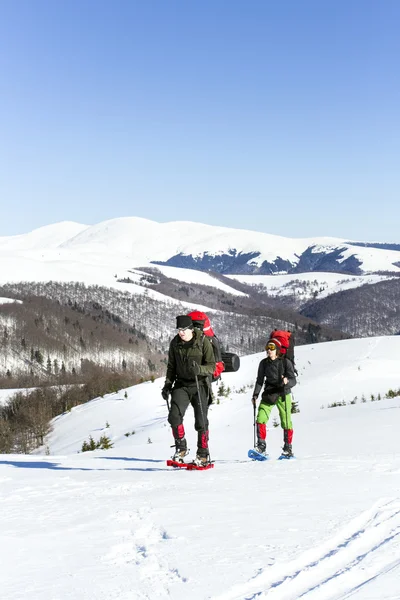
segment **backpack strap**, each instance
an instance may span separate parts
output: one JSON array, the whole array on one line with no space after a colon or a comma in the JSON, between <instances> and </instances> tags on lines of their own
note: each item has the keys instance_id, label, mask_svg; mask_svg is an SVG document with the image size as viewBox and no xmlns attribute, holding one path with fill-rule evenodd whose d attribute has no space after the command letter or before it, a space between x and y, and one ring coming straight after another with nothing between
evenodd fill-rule
<instances>
[{"instance_id":1,"label":"backpack strap","mask_svg":"<svg viewBox=\"0 0 400 600\"><path fill-rule=\"evenodd\" d=\"M287 371L286 364L286 359L287 358L283 357L280 359L280 363L282 364L280 375L280 379L286 375L286 369Z\"/></svg>"}]
</instances>

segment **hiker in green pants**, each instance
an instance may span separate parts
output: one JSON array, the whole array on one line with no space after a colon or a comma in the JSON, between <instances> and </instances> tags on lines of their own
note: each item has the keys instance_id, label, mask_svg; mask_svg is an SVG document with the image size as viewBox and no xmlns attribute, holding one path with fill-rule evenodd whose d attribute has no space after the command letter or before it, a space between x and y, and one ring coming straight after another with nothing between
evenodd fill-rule
<instances>
[{"instance_id":1,"label":"hiker in green pants","mask_svg":"<svg viewBox=\"0 0 400 600\"><path fill-rule=\"evenodd\" d=\"M283 455L289 457L293 456L292 444L293 434L293 429L291 417L292 397L290 390L296 383L296 379L292 362L288 359L280 354L278 342L270 340L266 345L267 357L260 362L255 386L252 398L253 405L256 406L258 396L265 382L261 398L256 421L257 429L257 444L255 449L262 454L266 455L266 443L267 425L273 406L277 406L279 413L281 426L284 431L284 438Z\"/></svg>"}]
</instances>

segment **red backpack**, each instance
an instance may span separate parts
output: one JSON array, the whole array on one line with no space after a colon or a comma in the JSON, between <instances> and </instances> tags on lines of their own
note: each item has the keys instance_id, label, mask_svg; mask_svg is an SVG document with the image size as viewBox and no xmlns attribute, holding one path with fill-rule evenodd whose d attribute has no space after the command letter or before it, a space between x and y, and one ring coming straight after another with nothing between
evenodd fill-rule
<instances>
[{"instance_id":1,"label":"red backpack","mask_svg":"<svg viewBox=\"0 0 400 600\"><path fill-rule=\"evenodd\" d=\"M276 342L280 349L281 354L290 360L295 368L294 347L294 336L291 331L279 330L273 330L270 335L269 339Z\"/></svg>"},{"instance_id":2,"label":"red backpack","mask_svg":"<svg viewBox=\"0 0 400 600\"><path fill-rule=\"evenodd\" d=\"M240 366L240 360L239 356L233 353L223 351L219 340L212 329L209 318L204 312L198 311L193 311L188 314L191 318L195 327L200 328L210 341L213 348L216 364L216 368L213 375L213 382L219 379L222 372L228 373L237 371Z\"/></svg>"},{"instance_id":3,"label":"red backpack","mask_svg":"<svg viewBox=\"0 0 400 600\"><path fill-rule=\"evenodd\" d=\"M204 334L209 340L213 348L216 365L212 380L213 382L218 380L221 374L225 369L224 364L222 360L221 350L219 341L214 332L212 328L208 317L205 313L198 311L193 311L187 314L192 320L194 326L202 330Z\"/></svg>"}]
</instances>

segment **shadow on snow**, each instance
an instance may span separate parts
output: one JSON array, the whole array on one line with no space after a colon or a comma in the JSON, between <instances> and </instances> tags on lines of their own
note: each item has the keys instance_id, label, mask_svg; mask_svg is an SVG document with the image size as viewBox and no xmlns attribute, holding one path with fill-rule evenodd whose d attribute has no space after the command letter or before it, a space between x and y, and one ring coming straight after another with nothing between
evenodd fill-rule
<instances>
[{"instance_id":1,"label":"shadow on snow","mask_svg":"<svg viewBox=\"0 0 400 600\"><path fill-rule=\"evenodd\" d=\"M27 461L5 460L0 460L0 465L12 466L17 468L36 469L61 470L62 471L124 471L137 471L141 472L150 471L165 471L170 469L165 466L165 468L146 467L142 468L137 467L137 468L130 467L118 469L95 468L85 467L68 467L60 465L59 463L46 461ZM163 463L164 461L160 460L148 459L150 460L142 459L117 457L113 460L123 460L145 462L156 462ZM95 457L98 458L103 458L112 459L112 457Z\"/></svg>"}]
</instances>

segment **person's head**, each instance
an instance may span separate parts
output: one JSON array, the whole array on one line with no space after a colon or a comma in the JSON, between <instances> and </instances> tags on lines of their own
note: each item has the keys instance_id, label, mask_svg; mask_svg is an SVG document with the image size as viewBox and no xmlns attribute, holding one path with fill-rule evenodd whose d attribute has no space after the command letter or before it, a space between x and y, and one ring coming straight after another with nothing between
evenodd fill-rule
<instances>
[{"instance_id":1,"label":"person's head","mask_svg":"<svg viewBox=\"0 0 400 600\"><path fill-rule=\"evenodd\" d=\"M178 334L182 341L190 341L193 336L193 324L192 320L189 316L185 315L181 315L176 317L176 327L178 330Z\"/></svg>"},{"instance_id":2,"label":"person's head","mask_svg":"<svg viewBox=\"0 0 400 600\"><path fill-rule=\"evenodd\" d=\"M280 354L280 345L278 341L273 339L270 339L267 343L265 347L268 357L272 359L270 360L275 360Z\"/></svg>"}]
</instances>

